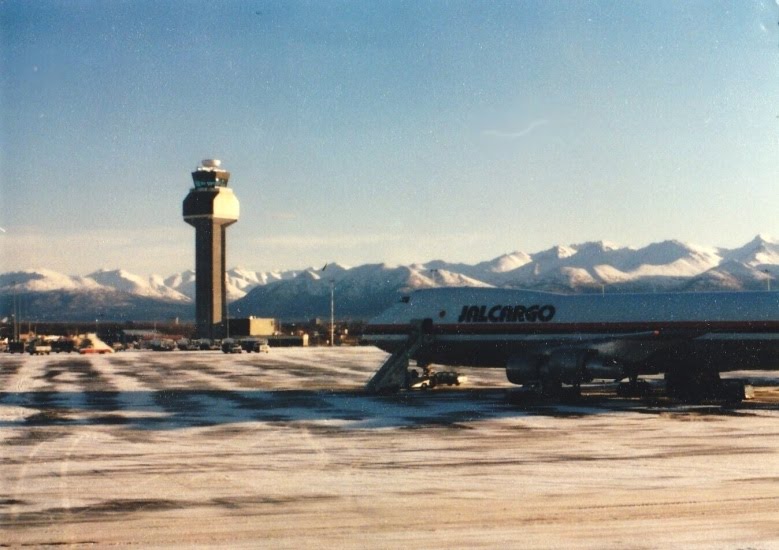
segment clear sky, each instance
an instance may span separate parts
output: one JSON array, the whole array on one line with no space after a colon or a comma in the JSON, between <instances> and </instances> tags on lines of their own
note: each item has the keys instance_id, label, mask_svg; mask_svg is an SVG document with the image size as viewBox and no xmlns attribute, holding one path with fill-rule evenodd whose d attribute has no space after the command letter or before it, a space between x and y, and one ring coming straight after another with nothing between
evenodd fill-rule
<instances>
[{"instance_id":1,"label":"clear sky","mask_svg":"<svg viewBox=\"0 0 779 550\"><path fill-rule=\"evenodd\" d=\"M41 266L80 276L102 267L165 275L194 267L194 230L181 219L181 203L191 186L190 172L204 158L221 158L241 205L241 219L228 230L228 263L255 270L294 269L337 261L349 265L373 262L408 263L440 259L473 263L516 250L533 252L555 245L602 239L636 247L667 238L733 248L762 233L779 237L779 9L776 0L515 1L227 1L0 1L0 261L0 271Z\"/></svg>"}]
</instances>

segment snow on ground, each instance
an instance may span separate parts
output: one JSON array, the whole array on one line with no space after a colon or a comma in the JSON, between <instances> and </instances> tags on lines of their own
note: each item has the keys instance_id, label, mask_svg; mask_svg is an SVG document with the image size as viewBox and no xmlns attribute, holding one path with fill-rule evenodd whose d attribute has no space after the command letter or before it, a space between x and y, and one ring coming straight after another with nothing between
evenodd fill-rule
<instances>
[{"instance_id":1,"label":"snow on ground","mask_svg":"<svg viewBox=\"0 0 779 550\"><path fill-rule=\"evenodd\" d=\"M564 405L540 401L510 387L500 370L468 370L469 383L463 387L382 397L364 396L361 388L387 355L373 348L289 348L265 354L226 355L219 352L124 352L109 356L0 356L0 530L4 545L205 547L344 548L446 547L645 548L779 548L779 373L747 373L758 384L756 400L736 407L685 406L668 402L647 403L608 396L608 387L590 387L582 400Z\"/></svg>"}]
</instances>

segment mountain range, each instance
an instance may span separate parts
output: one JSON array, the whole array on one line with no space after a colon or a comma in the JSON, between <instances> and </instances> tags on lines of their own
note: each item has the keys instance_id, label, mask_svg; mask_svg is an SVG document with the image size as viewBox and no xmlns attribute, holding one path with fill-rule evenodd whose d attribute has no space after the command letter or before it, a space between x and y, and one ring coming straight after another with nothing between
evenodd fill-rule
<instances>
[{"instance_id":1,"label":"mountain range","mask_svg":"<svg viewBox=\"0 0 779 550\"><path fill-rule=\"evenodd\" d=\"M603 241L555 247L536 253L514 252L475 264L452 263L441 260L403 266L372 264L350 267L331 262L323 268L267 272L258 272L240 268L230 269L226 274L231 316L275 317L284 320L301 320L329 316L331 284L337 319L367 319L384 309L401 295L420 288L463 286L507 287L566 292L700 291L705 290L763 290L779 278L779 241L760 235L742 247L731 249L694 245L672 240L651 244L641 248L623 247ZM83 321L98 319L115 320L192 319L194 312L194 271L189 270L164 278L157 275L142 277L122 269L100 270L85 276L70 276L46 269L27 269L0 274L0 316L10 316L15 301L22 318L37 320Z\"/></svg>"}]
</instances>

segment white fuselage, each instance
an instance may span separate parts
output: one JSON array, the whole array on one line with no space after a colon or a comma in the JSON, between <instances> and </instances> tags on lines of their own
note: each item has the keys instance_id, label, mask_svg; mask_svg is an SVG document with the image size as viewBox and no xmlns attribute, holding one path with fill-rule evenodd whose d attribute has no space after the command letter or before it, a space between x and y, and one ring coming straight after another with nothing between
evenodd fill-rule
<instances>
[{"instance_id":1,"label":"white fuselage","mask_svg":"<svg viewBox=\"0 0 779 550\"><path fill-rule=\"evenodd\" d=\"M696 359L719 371L746 368L779 368L779 292L733 292L569 295L521 290L484 288L446 288L416 291L371 321L366 329L365 340L391 353L407 340L412 321L423 321L435 341L425 351L424 362L468 366L504 367L511 359L520 355L541 357L562 349L586 350L605 358L636 366L643 372L664 371L663 363Z\"/></svg>"}]
</instances>

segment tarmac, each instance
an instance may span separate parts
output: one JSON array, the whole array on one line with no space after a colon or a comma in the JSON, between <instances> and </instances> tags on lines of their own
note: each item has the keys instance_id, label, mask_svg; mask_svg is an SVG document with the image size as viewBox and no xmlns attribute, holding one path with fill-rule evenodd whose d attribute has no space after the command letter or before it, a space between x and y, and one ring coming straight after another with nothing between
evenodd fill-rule
<instances>
[{"instance_id":1,"label":"tarmac","mask_svg":"<svg viewBox=\"0 0 779 550\"><path fill-rule=\"evenodd\" d=\"M463 369L469 380L463 386L377 397L365 395L361 389L387 355L374 348L273 348L269 354L226 355L219 352L122 352L111 355L0 356L0 547L37 547L466 548L695 548L756 549L779 548L779 372L733 373L756 384L755 399L738 405L687 405L662 398L628 399L615 397L613 385L589 385L580 399L559 403L539 399L508 384L502 370Z\"/></svg>"}]
</instances>

